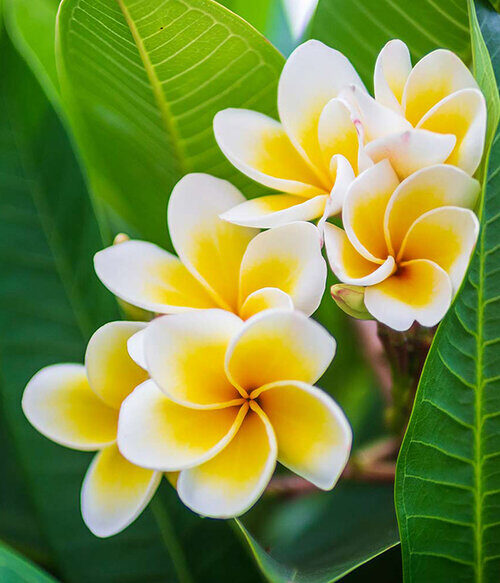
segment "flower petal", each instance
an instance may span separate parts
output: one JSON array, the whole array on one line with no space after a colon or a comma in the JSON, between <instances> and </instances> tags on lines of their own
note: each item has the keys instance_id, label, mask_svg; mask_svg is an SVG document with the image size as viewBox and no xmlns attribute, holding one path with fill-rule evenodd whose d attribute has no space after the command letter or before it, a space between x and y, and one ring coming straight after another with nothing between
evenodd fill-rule
<instances>
[{"instance_id":1,"label":"flower petal","mask_svg":"<svg viewBox=\"0 0 500 583\"><path fill-rule=\"evenodd\" d=\"M401 102L405 85L409 74L412 68L410 54L408 48L405 43L397 39L388 42L379 53L375 66L374 79L374 92L376 100L383 105L392 109L398 113L402 114Z\"/></svg>"},{"instance_id":2,"label":"flower petal","mask_svg":"<svg viewBox=\"0 0 500 583\"><path fill-rule=\"evenodd\" d=\"M455 134L457 139L455 147L446 162L457 166L472 175L479 165L483 153L486 129L486 120L487 116L485 99L481 92L475 89L464 89L453 94L441 101L423 117L419 123L418 127L436 132Z\"/></svg>"},{"instance_id":3,"label":"flower petal","mask_svg":"<svg viewBox=\"0 0 500 583\"><path fill-rule=\"evenodd\" d=\"M344 87L353 84L364 89L363 83L347 58L339 52L315 40L310 40L297 47L287 60L280 78L278 90L278 111L285 130L296 147L311 164L320 171L325 180L328 181L328 168L324 163L318 139L318 123L323 108L332 98L336 97Z\"/></svg>"},{"instance_id":4,"label":"flower petal","mask_svg":"<svg viewBox=\"0 0 500 583\"><path fill-rule=\"evenodd\" d=\"M357 87L351 87L344 91L343 97L350 103L354 105L358 113L364 136L364 140L365 144L377 139L393 133L399 133L413 129L411 125L402 115L397 113L392 109L381 104L368 94Z\"/></svg>"},{"instance_id":5,"label":"flower petal","mask_svg":"<svg viewBox=\"0 0 500 583\"><path fill-rule=\"evenodd\" d=\"M85 357L85 365L90 386L100 399L109 406L118 409L126 396L137 386L147 379L147 373L134 362L127 351L127 342L137 332L144 329L146 323L119 321L105 324L94 333L88 344Z\"/></svg>"},{"instance_id":6,"label":"flower petal","mask_svg":"<svg viewBox=\"0 0 500 583\"><path fill-rule=\"evenodd\" d=\"M425 167L443 163L448 159L456 143L456 137L452 134L444 134L418 129L392 134L373 141L364 148L375 163L387 158L401 180L418 170Z\"/></svg>"},{"instance_id":7,"label":"flower petal","mask_svg":"<svg viewBox=\"0 0 500 583\"><path fill-rule=\"evenodd\" d=\"M288 294L277 288L271 287L268 287L257 290L249 295L244 302L240 310L240 315L243 320L246 320L252 316L267 309L276 308L293 310L294 307L292 299Z\"/></svg>"},{"instance_id":8,"label":"flower petal","mask_svg":"<svg viewBox=\"0 0 500 583\"><path fill-rule=\"evenodd\" d=\"M131 240L109 247L97 253L94 258L95 270L99 278L113 294L134 305L154 312L165 313L173 313L193 308L204 309L213 307L217 305L201 283L194 278L178 258L155 245L147 242Z\"/></svg>"},{"instance_id":9,"label":"flower petal","mask_svg":"<svg viewBox=\"0 0 500 583\"><path fill-rule=\"evenodd\" d=\"M473 209L480 189L479 182L467 175L464 171L449 165L435 165L437 166L422 169L409 177L398 186L388 203L384 220L384 229L395 257L398 253L402 242L413 222L424 213L435 208L443 206L455 206Z\"/></svg>"},{"instance_id":10,"label":"flower petal","mask_svg":"<svg viewBox=\"0 0 500 583\"><path fill-rule=\"evenodd\" d=\"M254 180L270 188L288 193L310 197L325 191L320 179L297 151L279 122L259 112L248 110L230 108L217 113L214 119L214 131L217 142L223 153L236 168Z\"/></svg>"},{"instance_id":11,"label":"flower petal","mask_svg":"<svg viewBox=\"0 0 500 583\"><path fill-rule=\"evenodd\" d=\"M246 200L243 195L229 182L202 173L186 175L177 183L172 192L168 207L168 220L169 232L174 246L182 262L194 276L204 284L219 305L225 309L232 310L237 309L239 272L242 257L249 242L259 232L254 229L237 227L221 219L221 214Z\"/></svg>"},{"instance_id":12,"label":"flower petal","mask_svg":"<svg viewBox=\"0 0 500 583\"><path fill-rule=\"evenodd\" d=\"M120 411L118 430L118 445L122 454L132 463L147 468L165 471L175 471L200 464L214 456L229 442L239 427L246 413L247 405L208 410L193 409L179 405L167 398L152 380L148 380L135 389L124 402Z\"/></svg>"},{"instance_id":13,"label":"flower petal","mask_svg":"<svg viewBox=\"0 0 500 583\"><path fill-rule=\"evenodd\" d=\"M328 218L338 215L342 210L344 199L349 187L355 178L354 172L350 164L344 156L340 155L336 155L332 157L330 164L332 175L335 175L335 182L333 187L327 200L323 214L317 225L321 237L323 237L324 226Z\"/></svg>"},{"instance_id":14,"label":"flower petal","mask_svg":"<svg viewBox=\"0 0 500 583\"><path fill-rule=\"evenodd\" d=\"M366 308L379 321L396 330L401 331L408 330L415 320L424 326L434 326L444 317L451 303L452 295L452 287L450 279L443 269L431 261L422 259L407 262L400 265L398 272L379 284L366 288L364 300Z\"/></svg>"},{"instance_id":15,"label":"flower petal","mask_svg":"<svg viewBox=\"0 0 500 583\"><path fill-rule=\"evenodd\" d=\"M332 270L338 279L344 283L355 285L372 285L381 282L392 274L395 269L395 262L393 257L389 256L383 264L374 263L364 258L351 244L344 230L330 223L326 223L324 232L326 253Z\"/></svg>"},{"instance_id":16,"label":"flower petal","mask_svg":"<svg viewBox=\"0 0 500 583\"><path fill-rule=\"evenodd\" d=\"M432 210L420 216L410 228L402 244L400 254L401 260L428 259L436 263L447 272L452 283L454 292L458 290L464 276L479 233L479 222L476 216L471 210L455 207L442 207Z\"/></svg>"},{"instance_id":17,"label":"flower petal","mask_svg":"<svg viewBox=\"0 0 500 583\"><path fill-rule=\"evenodd\" d=\"M318 136L319 144L323 157L323 163L326 168L330 168L330 161L334 155L340 154L347 159L356 174L358 173L358 161L359 139L357 130L351 118L350 111L342 100L335 98L329 101L322 110L319 120L318 127Z\"/></svg>"},{"instance_id":18,"label":"flower petal","mask_svg":"<svg viewBox=\"0 0 500 583\"><path fill-rule=\"evenodd\" d=\"M278 461L293 471L322 489L329 490L335 485L348 460L352 439L352 430L342 410L328 394L321 390L305 383L293 381L282 381L258 390L258 402L267 415L276 435L278 444Z\"/></svg>"},{"instance_id":19,"label":"flower petal","mask_svg":"<svg viewBox=\"0 0 500 583\"><path fill-rule=\"evenodd\" d=\"M118 412L104 404L90 388L84 366L75 364L59 364L43 368L30 380L23 394L22 403L23 412L33 426L46 437L64 446L79 450L92 451L113 443L116 439Z\"/></svg>"},{"instance_id":20,"label":"flower petal","mask_svg":"<svg viewBox=\"0 0 500 583\"><path fill-rule=\"evenodd\" d=\"M367 259L376 263L383 263L389 254L386 240L384 236L384 216L387 204L399 183L397 176L387 160L383 160L357 177L349 188L344 201L342 217L345 230L353 246Z\"/></svg>"},{"instance_id":21,"label":"flower petal","mask_svg":"<svg viewBox=\"0 0 500 583\"><path fill-rule=\"evenodd\" d=\"M145 334L143 348L150 375L165 394L172 400L184 406L198 408L218 408L239 402L240 396L227 377L224 369L225 353L231 339L242 327L242 321L232 313L220 310L203 310L158 318L149 324Z\"/></svg>"},{"instance_id":22,"label":"flower petal","mask_svg":"<svg viewBox=\"0 0 500 583\"><path fill-rule=\"evenodd\" d=\"M242 303L252 293L265 287L274 287L282 290L291 297L295 308L309 315L313 313L319 305L324 291L326 279L326 265L321 253L320 237L318 229L310 223L302 222L294 222L261 233L249 244L242 261L240 280L240 299Z\"/></svg>"},{"instance_id":23,"label":"flower petal","mask_svg":"<svg viewBox=\"0 0 500 583\"><path fill-rule=\"evenodd\" d=\"M328 195L319 195L307 200L300 196L282 194L276 194L255 198L247 201L222 214L220 218L237 225L264 228L270 228L287 224L298 220L309 221L321 216L324 210Z\"/></svg>"},{"instance_id":24,"label":"flower petal","mask_svg":"<svg viewBox=\"0 0 500 583\"><path fill-rule=\"evenodd\" d=\"M479 88L470 72L461 60L452 51L439 49L428 54L417 63L409 75L404 91L402 102L406 118L415 126L428 111L440 101L458 90L466 88Z\"/></svg>"},{"instance_id":25,"label":"flower petal","mask_svg":"<svg viewBox=\"0 0 500 583\"><path fill-rule=\"evenodd\" d=\"M145 327L143 329L133 335L129 339L127 343L127 348L130 358L139 366L145 370L147 370L147 364L144 349Z\"/></svg>"},{"instance_id":26,"label":"flower petal","mask_svg":"<svg viewBox=\"0 0 500 583\"><path fill-rule=\"evenodd\" d=\"M83 483L81 495L81 508L84 521L93 534L99 537L108 537L119 533L134 521L148 504L155 492L161 480L162 473L142 468L132 464L121 455L117 446L113 444L100 451L94 458L87 472Z\"/></svg>"},{"instance_id":27,"label":"flower petal","mask_svg":"<svg viewBox=\"0 0 500 583\"><path fill-rule=\"evenodd\" d=\"M235 385L250 391L272 382L291 379L303 381L312 384L324 373L334 356L336 345L335 341L321 325L297 311L277 310L267 310L249 319L231 342L226 353L226 369L229 377Z\"/></svg>"},{"instance_id":28,"label":"flower petal","mask_svg":"<svg viewBox=\"0 0 500 583\"><path fill-rule=\"evenodd\" d=\"M178 492L181 499L192 510L204 516L219 518L227 518L240 515L250 508L262 494L272 475L275 467L277 451L276 439L271 425L263 412L253 403L253 410L249 411L240 428L232 440L218 455L201 465L181 472L178 482Z\"/></svg>"}]
</instances>

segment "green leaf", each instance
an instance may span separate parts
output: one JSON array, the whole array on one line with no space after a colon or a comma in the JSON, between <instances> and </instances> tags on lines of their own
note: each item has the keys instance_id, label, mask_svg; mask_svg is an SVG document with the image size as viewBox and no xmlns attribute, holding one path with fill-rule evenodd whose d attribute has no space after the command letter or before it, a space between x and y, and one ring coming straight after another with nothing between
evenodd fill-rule
<instances>
[{"instance_id":1,"label":"green leaf","mask_svg":"<svg viewBox=\"0 0 500 583\"><path fill-rule=\"evenodd\" d=\"M259 194L263 190L238 173L225 159L215 143L212 127L213 117L218 110L231 106L255 109L271 115L276 114L276 85L284 59L256 30L223 7L209 0L169 0L159 3L155 0L136 2L129 0L64 0L60 8L58 34L58 59L65 104L96 197L108 204L143 237L166 244L165 207L172 186L186 173L194 171L208 172L233 181L248 194Z\"/></svg>"},{"instance_id":2,"label":"green leaf","mask_svg":"<svg viewBox=\"0 0 500 583\"><path fill-rule=\"evenodd\" d=\"M427 53L436 48L448 48L458 54L466 63L470 62L470 42L466 0L379 0L375 2L368 0L319 0L318 6L310 27L310 37L318 39L346 54L369 89L372 88L373 70L377 54L386 42L397 37L407 44L415 62Z\"/></svg>"},{"instance_id":3,"label":"green leaf","mask_svg":"<svg viewBox=\"0 0 500 583\"><path fill-rule=\"evenodd\" d=\"M393 507L393 485L359 484L343 482L335 488L331 494L319 493L292 500L268 500L253 517L251 512L239 525L268 581L272 583L332 583L398 543L398 538L394 513L387 510Z\"/></svg>"},{"instance_id":4,"label":"green leaf","mask_svg":"<svg viewBox=\"0 0 500 583\"><path fill-rule=\"evenodd\" d=\"M500 295L500 247L498 243L498 230L500 226L500 140L497 126L498 92L493 90L494 76L486 55L472 4L471 23L475 60L475 74L489 102L489 136L496 135L486 148L487 174L480 211L481 229L476 249L465 281L451 309L437 332L422 374L411 419L398 460L396 482L396 505L401 536L405 579L407 583L423 583L431 580L436 583L455 581L483 583L497 583L500 572L500 432ZM491 53L498 51L500 15L488 8L488 14L481 13L482 29L497 30L497 36L488 35L488 48Z\"/></svg>"},{"instance_id":5,"label":"green leaf","mask_svg":"<svg viewBox=\"0 0 500 583\"><path fill-rule=\"evenodd\" d=\"M56 580L49 576L20 555L1 543L0 544L0 580L4 583L56 583Z\"/></svg>"}]
</instances>

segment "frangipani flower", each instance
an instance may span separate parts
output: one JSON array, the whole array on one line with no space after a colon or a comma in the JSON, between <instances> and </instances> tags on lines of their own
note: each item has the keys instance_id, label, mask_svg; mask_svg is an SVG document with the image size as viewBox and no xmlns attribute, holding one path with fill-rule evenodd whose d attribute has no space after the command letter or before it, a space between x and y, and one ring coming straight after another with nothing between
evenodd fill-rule
<instances>
[{"instance_id":1,"label":"frangipani flower","mask_svg":"<svg viewBox=\"0 0 500 583\"><path fill-rule=\"evenodd\" d=\"M310 316L318 307L325 287L326 265L321 254L319 230L311 223L297 222L261 233L255 229L236 226L220 219L219 215L245 200L242 194L228 182L205 174L190 174L181 179L172 192L168 208L168 223L170 236L179 258L153 244L140 241L126 241L97 253L95 259L95 269L102 282L117 296L133 305L158 313L174 313L192 309L221 308L236 313L245 319L257 312L270 307L295 308Z\"/></svg>"},{"instance_id":2,"label":"frangipani flower","mask_svg":"<svg viewBox=\"0 0 500 583\"><path fill-rule=\"evenodd\" d=\"M400 40L391 40L381 51L376 62L374 78L375 99L355 87L351 89L363 129L366 151L375 163L387 157L400 178L405 178L418 169L435 164L445 163L454 165L473 175L479 164L483 153L486 125L486 103L477 83L463 62L452 52L440 49L429 53L412 68L409 51L406 45Z\"/></svg>"},{"instance_id":3,"label":"frangipani flower","mask_svg":"<svg viewBox=\"0 0 500 583\"><path fill-rule=\"evenodd\" d=\"M83 518L88 527L96 536L105 537L118 533L131 523L143 510L154 494L163 473L133 465L121 455L116 444L119 410L122 402L133 389L147 378L147 373L133 362L127 351L127 340L142 329L146 324L131 322L113 322L105 325L95 332L88 345L85 358L85 366L77 364L60 364L49 366L39 371L29 382L24 392L22 403L24 413L33 426L46 437L64 446L83 451L98 451L86 473L81 492L81 509Z\"/></svg>"},{"instance_id":4,"label":"frangipani flower","mask_svg":"<svg viewBox=\"0 0 500 583\"><path fill-rule=\"evenodd\" d=\"M322 489L332 489L347 462L351 441L350 427L342 411L329 395L313 386L329 365L335 353L335 341L319 324L297 311L272 309L259 313L245 322L230 312L216 309L188 312L156 318L128 344L131 355L148 370L151 379L138 386L123 403L119 417L118 441L121 452L133 463L160 471L180 471L177 483L178 494L185 504L199 514L220 518L240 515L255 503L271 478L277 460Z\"/></svg>"},{"instance_id":5,"label":"frangipani flower","mask_svg":"<svg viewBox=\"0 0 500 583\"><path fill-rule=\"evenodd\" d=\"M248 200L223 214L226 221L245 226L268 228L296 220L310 220L322 216L329 199L328 215L339 213L346 187L358 173L372 164L363 149L360 134L352 119L348 105L338 97L344 88L353 84L362 92L366 91L358 75L346 57L318 41L312 40L301 45L290 55L281 74L278 89L278 110L281 123L259 112L241 109L225 109L214 117L214 131L219 147L234 166L254 180L281 193Z\"/></svg>"},{"instance_id":6,"label":"frangipani flower","mask_svg":"<svg viewBox=\"0 0 500 583\"><path fill-rule=\"evenodd\" d=\"M420 170L401 182L388 161L384 160L357 177L346 194L342 216L345 231L329 223L325 223L325 242L328 258L333 271L342 282L366 287L364 298L365 306L374 318L397 330L407 330L415 320L425 326L433 326L444 316L463 278L478 235L479 224L473 210L479 189L479 183L463 171L451 165L438 165Z\"/></svg>"}]
</instances>

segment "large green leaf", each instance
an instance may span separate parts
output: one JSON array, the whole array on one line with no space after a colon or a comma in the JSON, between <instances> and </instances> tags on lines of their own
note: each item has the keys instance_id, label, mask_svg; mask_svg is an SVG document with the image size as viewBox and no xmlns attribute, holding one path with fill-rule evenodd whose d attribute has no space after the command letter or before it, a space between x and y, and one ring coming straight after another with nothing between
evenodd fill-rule
<instances>
[{"instance_id":1,"label":"large green leaf","mask_svg":"<svg viewBox=\"0 0 500 583\"><path fill-rule=\"evenodd\" d=\"M58 58L65 104L95 195L109 205L144 237L162 243L166 242L165 205L173 185L187 172L202 171L233 180L252 195L263 190L238 174L218 149L212 132L212 121L216 111L230 106L251 108L271 114L276 113L276 84L284 59L258 32L225 8L209 0L169 0L159 3L155 0L63 0L59 13Z\"/></svg>"},{"instance_id":2,"label":"large green leaf","mask_svg":"<svg viewBox=\"0 0 500 583\"><path fill-rule=\"evenodd\" d=\"M20 555L10 549L6 546L0 543L0 580L4 583L56 583L56 580L51 577L32 564Z\"/></svg>"},{"instance_id":3,"label":"large green leaf","mask_svg":"<svg viewBox=\"0 0 500 583\"><path fill-rule=\"evenodd\" d=\"M439 47L453 49L467 64L471 58L466 0L377 0L319 0L318 7L311 23L309 35L322 41L347 55L368 87L372 87L373 68L377 54L386 42L394 38L399 38L408 44L414 60L419 59L428 52Z\"/></svg>"},{"instance_id":4,"label":"large green leaf","mask_svg":"<svg viewBox=\"0 0 500 583\"><path fill-rule=\"evenodd\" d=\"M497 241L500 224L500 137L497 129L482 177L487 173L480 210L481 228L478 242L466 280L453 306L438 330L422 375L411 419L398 460L396 483L396 503L402 543L405 581L409 583L423 583L431 580L437 583L461 582L496 583L500 577L500 307L500 246ZM489 102L489 136L493 135L498 123L499 103L495 80L477 24L474 9L471 4L471 18L475 74ZM500 15L481 5L482 30L496 31L496 36L487 35L489 51L498 52Z\"/></svg>"}]
</instances>

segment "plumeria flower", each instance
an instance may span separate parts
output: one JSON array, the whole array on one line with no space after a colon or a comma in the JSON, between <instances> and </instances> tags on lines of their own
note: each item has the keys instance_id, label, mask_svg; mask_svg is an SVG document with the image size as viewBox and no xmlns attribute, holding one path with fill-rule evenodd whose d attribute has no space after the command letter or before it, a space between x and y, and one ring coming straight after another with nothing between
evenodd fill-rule
<instances>
[{"instance_id":1,"label":"plumeria flower","mask_svg":"<svg viewBox=\"0 0 500 583\"><path fill-rule=\"evenodd\" d=\"M131 523L143 510L154 494L161 479L161 472L139 467L131 463L122 456L116 444L119 410L122 402L135 387L146 380L148 374L129 357L127 350L127 340L146 325L133 322L113 322L105 325L95 332L88 345L85 358L85 366L77 364L60 364L49 366L39 371L29 382L24 392L22 403L24 413L33 426L46 437L64 446L81 451L97 451L84 479L81 494L81 509L83 518L88 527L96 536L105 537L118 533Z\"/></svg>"},{"instance_id":2,"label":"plumeria flower","mask_svg":"<svg viewBox=\"0 0 500 583\"><path fill-rule=\"evenodd\" d=\"M397 174L401 179L426 166L443 163L454 165L473 175L481 160L484 145L486 126L486 105L484 97L470 71L456 55L448 50L435 50L424 57L412 68L409 51L406 45L400 40L391 40L381 51L376 62L374 77L375 99L353 86L350 93L363 127L366 151L375 162L388 158Z\"/></svg>"},{"instance_id":3,"label":"plumeria flower","mask_svg":"<svg viewBox=\"0 0 500 583\"><path fill-rule=\"evenodd\" d=\"M388 161L384 160L357 177L346 194L342 215L344 230L329 223L325 224L325 244L330 265L341 282L366 287L364 298L366 308L374 318L397 330L406 330L416 321L425 326L433 326L444 316L463 278L478 235L479 224L473 210L479 190L479 183L462 170L450 165L438 165L420 170L401 182Z\"/></svg>"},{"instance_id":4,"label":"plumeria flower","mask_svg":"<svg viewBox=\"0 0 500 583\"><path fill-rule=\"evenodd\" d=\"M313 385L328 367L335 353L335 341L324 328L298 311L271 309L258 314L244 322L232 312L214 309L203 311L193 311L157 318L129 342L130 354L146 368L151 378L136 388L123 403L119 417L118 440L120 450L132 463L160 471L180 471L177 483L178 495L187 506L201 515L222 518L240 515L257 501L272 476L277 460L321 489L332 489L348 460L351 442L351 429L342 411L331 397Z\"/></svg>"},{"instance_id":5,"label":"plumeria flower","mask_svg":"<svg viewBox=\"0 0 500 583\"><path fill-rule=\"evenodd\" d=\"M314 225L304 222L297 222L261 233L256 229L239 227L222 220L219 215L245 200L242 194L228 182L205 174L190 174L181 179L172 192L168 208L168 228L178 258L150 242L127 241L100 251L95 258L95 269L100 279L113 293L126 302L153 312L165 314L194 309L219 308L233 312L245 319L268 307L296 308L310 316L318 307L325 287L326 265L322 257L319 232Z\"/></svg>"},{"instance_id":6,"label":"plumeria flower","mask_svg":"<svg viewBox=\"0 0 500 583\"><path fill-rule=\"evenodd\" d=\"M323 216L328 200L328 215L340 212L343 196L347 186L358 173L373 164L362 148L362 130L352 119L348 103L338 98L344 88L353 85L361 92L366 92L363 83L347 58L339 52L314 39L301 45L290 55L281 73L278 89L278 112L281 123L259 112L242 109L225 109L214 117L214 131L219 147L234 166L254 180L281 193L261 197L246 201L222 214L226 220L239 225L266 228L272 227L296 220L310 220Z\"/></svg>"}]
</instances>

